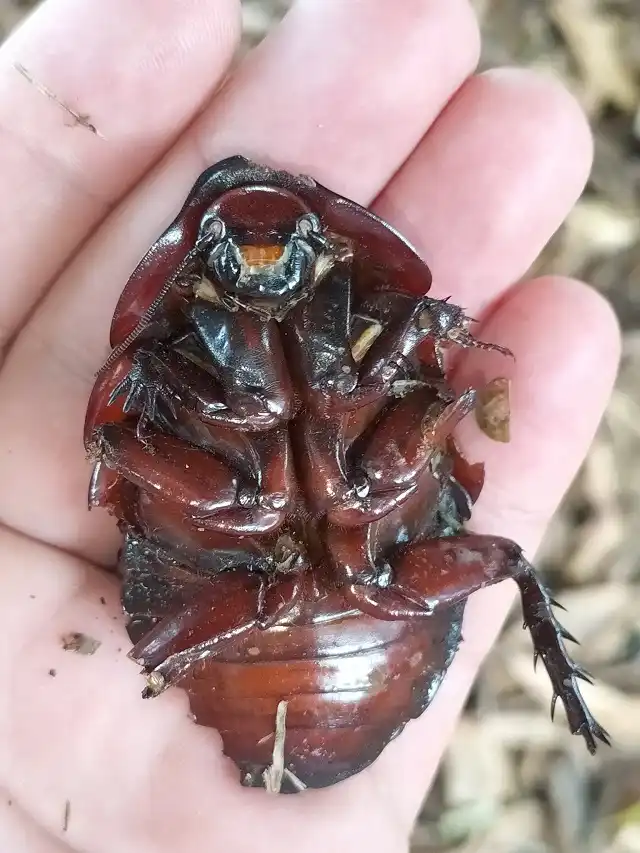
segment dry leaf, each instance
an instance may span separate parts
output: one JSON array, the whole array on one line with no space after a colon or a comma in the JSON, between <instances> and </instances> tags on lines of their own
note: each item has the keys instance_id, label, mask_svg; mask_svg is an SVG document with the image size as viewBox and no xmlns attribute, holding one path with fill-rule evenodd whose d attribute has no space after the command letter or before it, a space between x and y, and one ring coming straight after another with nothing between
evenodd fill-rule
<instances>
[{"instance_id":1,"label":"dry leaf","mask_svg":"<svg viewBox=\"0 0 640 853\"><path fill-rule=\"evenodd\" d=\"M501 377L491 381L478 392L478 402L475 410L476 420L481 430L490 438L495 441L506 443L510 442L510 403L509 399L510 381Z\"/></svg>"},{"instance_id":2,"label":"dry leaf","mask_svg":"<svg viewBox=\"0 0 640 853\"><path fill-rule=\"evenodd\" d=\"M557 239L558 249L553 263L554 271L570 275L578 268L600 256L609 257L625 251L634 245L640 237L640 219L635 210L624 209L604 200L605 199L582 199L571 212L565 222L561 236Z\"/></svg>"},{"instance_id":3,"label":"dry leaf","mask_svg":"<svg viewBox=\"0 0 640 853\"><path fill-rule=\"evenodd\" d=\"M597 0L552 0L551 13L564 36L581 71L584 105L589 113L597 112L604 105L611 104L628 113L634 113L637 108L640 96L637 82L630 67L622 58L620 47L620 22L610 14L605 13Z\"/></svg>"},{"instance_id":4,"label":"dry leaf","mask_svg":"<svg viewBox=\"0 0 640 853\"><path fill-rule=\"evenodd\" d=\"M272 754L272 764L264 771L263 776L264 786L268 793L280 793L282 786L284 771L284 750L286 734L286 723L287 701L281 701L278 705L276 713L275 724L275 733L274 744Z\"/></svg>"}]
</instances>

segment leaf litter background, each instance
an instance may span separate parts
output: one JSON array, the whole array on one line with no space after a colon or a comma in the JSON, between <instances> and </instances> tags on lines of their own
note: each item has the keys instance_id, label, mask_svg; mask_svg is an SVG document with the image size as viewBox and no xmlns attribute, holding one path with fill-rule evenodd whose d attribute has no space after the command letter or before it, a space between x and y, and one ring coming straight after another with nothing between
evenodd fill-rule
<instances>
[{"instance_id":1,"label":"leaf litter background","mask_svg":"<svg viewBox=\"0 0 640 853\"><path fill-rule=\"evenodd\" d=\"M640 518L640 0L473 0L484 30L483 67L515 63L559 75L581 100L590 117L596 138L596 159L589 186L562 230L555 236L536 265L536 272L551 270L581 277L598 287L614 304L624 329L624 357L617 386L589 457L550 529L538 562L566 608L566 627L585 641L575 656L596 676L597 687L585 689L594 712L614 737L614 750L601 750L595 761L566 730L560 709L554 725L549 718L550 691L543 673L533 673L529 640L515 612L482 673L434 787L426 801L414 833L412 852L511 853L640 853L640 560L638 553ZM244 0L245 48L259 41L290 5L290 0ZM0 0L0 36L9 31L34 4L33 0Z\"/></svg>"}]
</instances>

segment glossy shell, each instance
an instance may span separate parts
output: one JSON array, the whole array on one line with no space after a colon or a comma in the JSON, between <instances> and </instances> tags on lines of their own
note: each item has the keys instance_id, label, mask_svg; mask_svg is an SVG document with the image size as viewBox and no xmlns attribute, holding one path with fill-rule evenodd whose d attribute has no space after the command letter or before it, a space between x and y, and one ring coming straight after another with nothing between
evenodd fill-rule
<instances>
[{"instance_id":1,"label":"glossy shell","mask_svg":"<svg viewBox=\"0 0 640 853\"><path fill-rule=\"evenodd\" d=\"M409 720L420 715L431 701L458 647L464 601L475 589L513 577L521 588L526 624L568 713L572 730L583 735L590 749L607 737L590 715L575 684L584 675L568 656L550 598L516 544L497 537L466 534L465 526L484 483L483 466L469 464L457 450L451 432L475 406L475 388L455 394L448 384L441 349L450 344L509 352L473 338L461 308L427 296L432 274L414 249L392 228L365 209L306 178L289 175L235 157L211 167L198 180L180 212L136 267L116 306L111 327L112 352L97 379L86 411L85 446L96 461L88 501L117 515L124 538L119 561L123 602L134 647L131 654L146 675L145 699L176 685L187 691L195 721L221 732L225 753L239 766L244 785L261 785L273 760L277 710L286 702L283 791L331 785L369 766Z\"/></svg>"},{"instance_id":2,"label":"glossy shell","mask_svg":"<svg viewBox=\"0 0 640 853\"><path fill-rule=\"evenodd\" d=\"M224 647L220 654L198 663L180 686L187 691L195 720L220 732L225 753L239 766L244 784L263 786L262 772L271 764L278 703L287 701L285 751L285 766L308 787L325 787L358 772L375 760L389 741L401 731L406 721L419 716L432 699L459 644L461 608L426 621L380 621L345 609L344 599L335 591L325 591L293 624L261 630L255 629ZM144 605L140 607L142 584L131 586L124 604L134 619L129 631L135 643L149 626L145 619L135 621L141 610L148 616L155 585L144 583ZM174 600L160 592L157 602Z\"/></svg>"}]
</instances>

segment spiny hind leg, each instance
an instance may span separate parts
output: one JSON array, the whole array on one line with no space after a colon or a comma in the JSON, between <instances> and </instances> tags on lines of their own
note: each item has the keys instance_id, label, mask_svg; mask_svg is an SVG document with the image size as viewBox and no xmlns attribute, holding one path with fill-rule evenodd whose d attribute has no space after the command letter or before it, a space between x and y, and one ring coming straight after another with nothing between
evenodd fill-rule
<instances>
[{"instance_id":1,"label":"spiny hind leg","mask_svg":"<svg viewBox=\"0 0 640 853\"><path fill-rule=\"evenodd\" d=\"M581 694L578 683L580 679L591 682L589 675L571 659L564 641L574 639L559 623L553 611L554 602L518 545L508 539L484 535L466 534L425 541L411 545L391 560L384 573L377 569L365 542L356 550L353 538L344 540L342 552L334 551L342 559L343 583L347 600L364 611L383 619L416 618L427 617L439 608L459 604L479 589L510 579L516 582L520 591L525 625L532 637L536 659L542 658L554 690L552 714L558 697L564 704L571 732L583 736L590 752L595 752L597 739L609 744L608 735L592 716Z\"/></svg>"}]
</instances>

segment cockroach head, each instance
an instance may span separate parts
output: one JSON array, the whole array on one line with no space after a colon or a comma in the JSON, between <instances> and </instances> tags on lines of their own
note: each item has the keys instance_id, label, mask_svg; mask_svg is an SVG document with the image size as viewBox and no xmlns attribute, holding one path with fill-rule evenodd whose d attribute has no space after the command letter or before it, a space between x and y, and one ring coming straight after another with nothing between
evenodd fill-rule
<instances>
[{"instance_id":1,"label":"cockroach head","mask_svg":"<svg viewBox=\"0 0 640 853\"><path fill-rule=\"evenodd\" d=\"M258 185L229 191L207 210L201 221L196 247L204 263L207 277L217 289L222 302L234 310L241 308L269 317L281 318L292 306L311 293L320 268L324 269L333 252L333 245L325 233L320 218L305 206L300 199L283 189Z\"/></svg>"}]
</instances>

